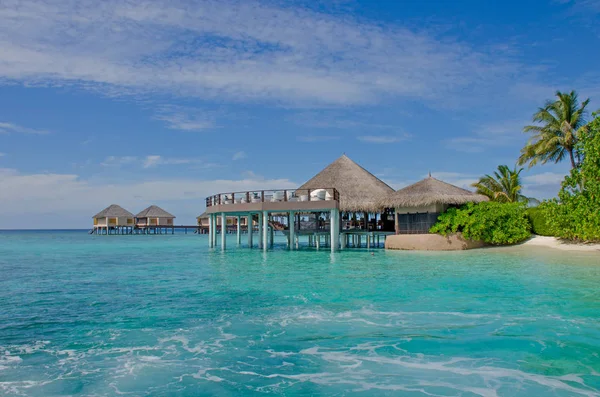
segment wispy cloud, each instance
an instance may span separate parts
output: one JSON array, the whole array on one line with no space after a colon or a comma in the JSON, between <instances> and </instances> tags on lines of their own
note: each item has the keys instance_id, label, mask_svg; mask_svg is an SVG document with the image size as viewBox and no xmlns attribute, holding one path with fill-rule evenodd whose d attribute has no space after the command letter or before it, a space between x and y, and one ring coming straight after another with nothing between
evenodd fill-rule
<instances>
[{"instance_id":1,"label":"wispy cloud","mask_svg":"<svg viewBox=\"0 0 600 397\"><path fill-rule=\"evenodd\" d=\"M118 177L114 180L106 180L99 184L75 174L39 173L21 173L16 170L0 168L0 203L0 228L22 227L24 217L29 217L32 227L52 227L51 216L37 217L37 214L51 214L63 220L62 227L87 227L91 216L114 201L135 212L150 204L158 204L167 203L166 208L172 208L179 222L193 224L194 219L202 210L198 203L202 203L204 198L216 192L220 192L259 189L292 188L299 185L287 179L273 179L251 176L238 179L218 179L204 180L196 178L178 178L126 181Z\"/></svg>"},{"instance_id":2,"label":"wispy cloud","mask_svg":"<svg viewBox=\"0 0 600 397\"><path fill-rule=\"evenodd\" d=\"M298 136L297 139L300 142L312 143L319 142L324 142L337 140L342 139L338 136L322 135L307 135L305 136Z\"/></svg>"},{"instance_id":3,"label":"wispy cloud","mask_svg":"<svg viewBox=\"0 0 600 397\"><path fill-rule=\"evenodd\" d=\"M473 153L482 152L488 149L515 144L516 143L524 144L527 140L527 135L522 132L523 127L531 123L526 121L518 120L509 120L505 121L487 123L474 128L474 134L469 136L460 136L448 139L445 142L448 147L460 152Z\"/></svg>"},{"instance_id":4,"label":"wispy cloud","mask_svg":"<svg viewBox=\"0 0 600 397\"><path fill-rule=\"evenodd\" d=\"M5 155L5 153L0 152L0 157L6 156Z\"/></svg>"},{"instance_id":5,"label":"wispy cloud","mask_svg":"<svg viewBox=\"0 0 600 397\"><path fill-rule=\"evenodd\" d=\"M188 131L202 131L215 128L214 115L208 112L204 112L194 109L184 107L170 106L160 106L155 117L155 119L162 121L166 123L167 128L175 130Z\"/></svg>"},{"instance_id":6,"label":"wispy cloud","mask_svg":"<svg viewBox=\"0 0 600 397\"><path fill-rule=\"evenodd\" d=\"M146 169L164 165L193 165L202 168L210 168L217 167L217 164L208 162L202 159L196 158L168 158L158 155L148 155L143 157L131 156L108 156L100 165L107 167L136 166Z\"/></svg>"},{"instance_id":7,"label":"wispy cloud","mask_svg":"<svg viewBox=\"0 0 600 397\"><path fill-rule=\"evenodd\" d=\"M208 0L201 2L154 0L57 1L33 0L26 2L9 2L0 9L0 81L45 85L75 85L117 96L150 93L208 99L223 98L232 101L267 101L279 103L291 103L344 105L375 102L382 97L393 96L447 104L447 98L454 93L469 97L468 93L514 77L514 72L523 66L488 49L478 49L457 40L441 39L431 32L412 30L401 26L369 24L349 17L316 12L302 7L279 7L271 3L230 0ZM205 123L165 116L165 121L188 130L205 129Z\"/></svg>"},{"instance_id":8,"label":"wispy cloud","mask_svg":"<svg viewBox=\"0 0 600 397\"><path fill-rule=\"evenodd\" d=\"M4 122L0 122L0 134L18 133L23 134L37 134L41 135L44 134L48 134L49 132L45 130L41 130L24 127L13 123ZM0 63L1 65L1 60Z\"/></svg>"},{"instance_id":9,"label":"wispy cloud","mask_svg":"<svg viewBox=\"0 0 600 397\"><path fill-rule=\"evenodd\" d=\"M244 151L239 151L233 154L235 155L232 156L232 160L235 161L239 160L244 159L247 157L246 153Z\"/></svg>"},{"instance_id":10,"label":"wispy cloud","mask_svg":"<svg viewBox=\"0 0 600 397\"><path fill-rule=\"evenodd\" d=\"M412 137L410 134L404 134L400 135L391 135L387 136L383 135L370 135L358 136L357 139L363 142L377 144L387 144L400 142L408 140Z\"/></svg>"}]
</instances>

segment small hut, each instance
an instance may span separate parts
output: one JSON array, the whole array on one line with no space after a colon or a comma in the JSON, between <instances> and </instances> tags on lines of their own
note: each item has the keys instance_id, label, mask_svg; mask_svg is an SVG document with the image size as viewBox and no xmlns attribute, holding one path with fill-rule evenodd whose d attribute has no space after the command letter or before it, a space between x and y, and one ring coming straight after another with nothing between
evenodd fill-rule
<instances>
[{"instance_id":1,"label":"small hut","mask_svg":"<svg viewBox=\"0 0 600 397\"><path fill-rule=\"evenodd\" d=\"M134 215L120 206L115 204L112 204L94 216L93 215L94 228L92 231L97 233L103 231L108 234L112 231L122 232L126 227L129 232L129 228L133 229L134 223Z\"/></svg>"},{"instance_id":2,"label":"small hut","mask_svg":"<svg viewBox=\"0 0 600 397\"><path fill-rule=\"evenodd\" d=\"M383 207L378 202L380 198L394 192L392 188L344 154L300 187L297 190L313 189L334 188L339 192L339 208L342 220L342 229L376 229L385 230L385 222L391 227L391 223L386 214L382 214ZM368 226L369 214L374 214L373 223ZM357 215L363 220L357 221ZM376 220L379 215L379 222Z\"/></svg>"},{"instance_id":3,"label":"small hut","mask_svg":"<svg viewBox=\"0 0 600 397\"><path fill-rule=\"evenodd\" d=\"M140 228L153 227L172 227L175 216L169 213L163 209L155 205L151 205L137 214L135 218L135 222L136 226Z\"/></svg>"},{"instance_id":4,"label":"small hut","mask_svg":"<svg viewBox=\"0 0 600 397\"><path fill-rule=\"evenodd\" d=\"M379 199L379 205L395 209L396 234L421 234L428 233L429 229L436 223L439 215L451 206L456 206L472 202L480 202L489 200L486 196L480 195L434 178L430 176L420 181Z\"/></svg>"}]
</instances>

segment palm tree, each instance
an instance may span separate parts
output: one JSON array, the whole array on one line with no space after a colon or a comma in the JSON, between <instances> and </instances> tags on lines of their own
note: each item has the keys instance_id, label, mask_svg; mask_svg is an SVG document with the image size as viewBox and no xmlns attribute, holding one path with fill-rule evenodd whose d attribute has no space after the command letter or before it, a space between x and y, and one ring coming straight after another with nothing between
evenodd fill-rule
<instances>
[{"instance_id":1,"label":"palm tree","mask_svg":"<svg viewBox=\"0 0 600 397\"><path fill-rule=\"evenodd\" d=\"M478 182L471 185L477 189L477 193L489 197L491 201L501 202L505 203L520 202L528 203L537 200L529 198L521 194L522 187L520 175L524 168L517 169L516 166L512 171L507 165L500 165L493 175L488 174L480 178Z\"/></svg>"},{"instance_id":2,"label":"palm tree","mask_svg":"<svg viewBox=\"0 0 600 397\"><path fill-rule=\"evenodd\" d=\"M557 101L549 101L533 115L533 122L540 124L523 127L525 132L533 133L533 137L521 151L521 155L518 160L519 166L529 162L529 168L539 162L544 164L550 161L557 163L563 160L568 155L570 159L572 168L576 167L579 161L579 155L576 151L579 129L585 125L585 109L589 103L589 98L579 104L577 92L564 93L556 91Z\"/></svg>"}]
</instances>

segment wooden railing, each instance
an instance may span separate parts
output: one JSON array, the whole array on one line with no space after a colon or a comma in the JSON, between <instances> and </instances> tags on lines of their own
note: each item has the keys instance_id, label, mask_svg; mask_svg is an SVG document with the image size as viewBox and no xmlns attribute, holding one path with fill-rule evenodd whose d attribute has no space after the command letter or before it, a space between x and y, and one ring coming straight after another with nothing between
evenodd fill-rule
<instances>
[{"instance_id":1,"label":"wooden railing","mask_svg":"<svg viewBox=\"0 0 600 397\"><path fill-rule=\"evenodd\" d=\"M339 201L339 192L334 188L321 188L319 189L287 189L265 190L225 193L220 193L206 198L206 208L217 205L241 204L248 203L281 202L326 201Z\"/></svg>"}]
</instances>

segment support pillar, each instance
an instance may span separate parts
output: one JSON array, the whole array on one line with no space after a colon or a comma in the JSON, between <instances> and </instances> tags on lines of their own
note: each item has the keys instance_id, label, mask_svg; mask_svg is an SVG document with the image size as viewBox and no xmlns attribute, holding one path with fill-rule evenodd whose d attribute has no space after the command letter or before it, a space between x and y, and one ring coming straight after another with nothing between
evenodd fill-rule
<instances>
[{"instance_id":1,"label":"support pillar","mask_svg":"<svg viewBox=\"0 0 600 397\"><path fill-rule=\"evenodd\" d=\"M226 249L226 234L227 228L226 217L225 213L221 213L221 249L224 250Z\"/></svg>"},{"instance_id":2,"label":"support pillar","mask_svg":"<svg viewBox=\"0 0 600 397\"><path fill-rule=\"evenodd\" d=\"M269 228L268 220L269 214L267 211L263 211L262 216L263 219L262 224L262 246L264 251L266 251L268 247L268 226Z\"/></svg>"},{"instance_id":3,"label":"support pillar","mask_svg":"<svg viewBox=\"0 0 600 397\"><path fill-rule=\"evenodd\" d=\"M240 246L241 244L241 216L237 216L237 245Z\"/></svg>"},{"instance_id":4,"label":"support pillar","mask_svg":"<svg viewBox=\"0 0 600 397\"><path fill-rule=\"evenodd\" d=\"M331 252L334 252L338 250L339 244L339 211L336 209L332 209L330 213L330 242Z\"/></svg>"},{"instance_id":5,"label":"support pillar","mask_svg":"<svg viewBox=\"0 0 600 397\"><path fill-rule=\"evenodd\" d=\"M294 245L296 244L295 235L295 219L296 215L295 212L290 212L289 217L289 235L290 247L289 245L290 250L294 250Z\"/></svg>"},{"instance_id":6,"label":"support pillar","mask_svg":"<svg viewBox=\"0 0 600 397\"><path fill-rule=\"evenodd\" d=\"M247 217L248 243L249 248L253 248L253 218L252 214L249 214Z\"/></svg>"},{"instance_id":7,"label":"support pillar","mask_svg":"<svg viewBox=\"0 0 600 397\"><path fill-rule=\"evenodd\" d=\"M258 232L259 236L258 241L258 247L259 249L263 247L264 240L263 239L264 235L263 231L264 225L264 213L262 212L258 214Z\"/></svg>"},{"instance_id":8,"label":"support pillar","mask_svg":"<svg viewBox=\"0 0 600 397\"><path fill-rule=\"evenodd\" d=\"M209 248L213 248L214 246L213 234L214 232L215 227L213 223L213 216L211 213L209 216L209 223L208 228L209 228L208 232Z\"/></svg>"},{"instance_id":9,"label":"support pillar","mask_svg":"<svg viewBox=\"0 0 600 397\"><path fill-rule=\"evenodd\" d=\"M316 249L319 250L320 248L320 235L316 234L315 233L316 243Z\"/></svg>"}]
</instances>

